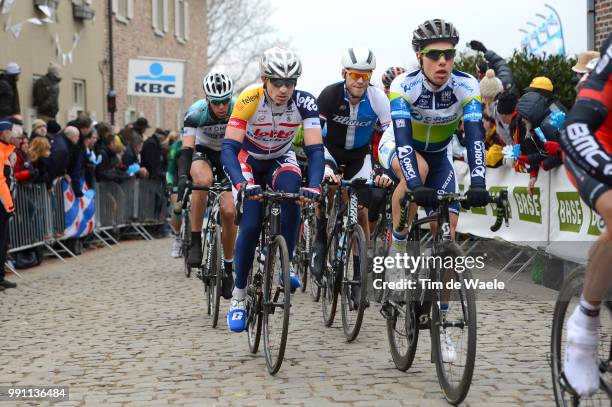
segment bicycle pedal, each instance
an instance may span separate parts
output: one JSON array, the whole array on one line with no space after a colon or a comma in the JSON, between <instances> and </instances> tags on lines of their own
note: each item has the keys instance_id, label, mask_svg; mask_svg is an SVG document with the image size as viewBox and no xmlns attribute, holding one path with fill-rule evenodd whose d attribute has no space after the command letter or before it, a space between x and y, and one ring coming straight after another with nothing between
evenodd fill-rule
<instances>
[{"instance_id":1,"label":"bicycle pedal","mask_svg":"<svg viewBox=\"0 0 612 407\"><path fill-rule=\"evenodd\" d=\"M391 304L387 303L382 305L379 311L383 318L387 320L393 320L394 318L394 313L395 309Z\"/></svg>"}]
</instances>

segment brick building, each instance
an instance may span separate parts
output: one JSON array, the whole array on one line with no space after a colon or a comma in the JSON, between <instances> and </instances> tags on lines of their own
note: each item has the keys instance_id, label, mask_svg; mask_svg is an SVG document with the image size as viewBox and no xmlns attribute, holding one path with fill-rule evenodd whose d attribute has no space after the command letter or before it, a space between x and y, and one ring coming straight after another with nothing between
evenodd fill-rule
<instances>
[{"instance_id":1,"label":"brick building","mask_svg":"<svg viewBox=\"0 0 612 407\"><path fill-rule=\"evenodd\" d=\"M595 40L595 49L599 49L601 43L609 34L612 30L612 0L595 0L594 4L595 18L595 28L594 32Z\"/></svg>"},{"instance_id":2,"label":"brick building","mask_svg":"<svg viewBox=\"0 0 612 407\"><path fill-rule=\"evenodd\" d=\"M206 0L112 0L107 2L112 4L112 41L114 84L116 95L117 111L115 115L115 124L121 126L131 122L142 116L146 117L152 127L157 126L170 129L180 129L184 109L196 99L202 97L201 81L207 67L207 33ZM161 60L168 59L185 61L184 91L182 99L164 98L128 95L128 62L130 58L145 57ZM105 71L105 93L109 90L110 73L108 24L106 24L105 35L107 45ZM105 118L110 119L108 112Z\"/></svg>"}]
</instances>

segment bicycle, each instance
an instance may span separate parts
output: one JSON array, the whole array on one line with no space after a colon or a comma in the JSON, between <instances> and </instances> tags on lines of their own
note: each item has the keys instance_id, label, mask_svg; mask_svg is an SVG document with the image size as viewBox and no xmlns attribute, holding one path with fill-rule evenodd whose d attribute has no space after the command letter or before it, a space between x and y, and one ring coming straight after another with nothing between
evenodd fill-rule
<instances>
[{"instance_id":1,"label":"bicycle","mask_svg":"<svg viewBox=\"0 0 612 407\"><path fill-rule=\"evenodd\" d=\"M584 267L579 267L570 274L561 287L555 306L553 317L551 335L551 356L550 360L553 388L557 406L578 406L582 402L588 405L605 405L609 407L612 401L612 292L609 292L607 298L602 303L601 311L604 315L600 317L601 324L599 332L600 345L599 349L600 391L587 399L583 399L574 392L563 372L563 365L567 333L565 328L567 324L567 319L579 301L583 289L585 273ZM608 318L604 317L607 312Z\"/></svg>"},{"instance_id":2,"label":"bicycle","mask_svg":"<svg viewBox=\"0 0 612 407\"><path fill-rule=\"evenodd\" d=\"M372 262L375 257L386 257L391 245L392 239L392 204L391 204L393 189L387 187L385 190L384 211L382 211L380 220L377 224L371 239L372 245L372 252L369 258ZM377 303L381 303L383 296L383 290L375 290L374 298ZM374 268L372 263L370 269ZM384 275L380 278L384 280Z\"/></svg>"},{"instance_id":3,"label":"bicycle","mask_svg":"<svg viewBox=\"0 0 612 407\"><path fill-rule=\"evenodd\" d=\"M308 271L310 260L310 254L312 251L316 229L316 221L314 204L310 203L302 206L301 211L301 222L298 234L297 242L293 259L293 265L300 279L301 287L301 292L305 292L308 282L312 277ZM312 286L311 288L311 294L313 293ZM314 296L316 301L316 295L312 295Z\"/></svg>"},{"instance_id":4,"label":"bicycle","mask_svg":"<svg viewBox=\"0 0 612 407\"><path fill-rule=\"evenodd\" d=\"M346 188L349 196L347 206L343 201L343 188L338 188L335 194L335 202L327 223L330 238L327 244L327 257L321 280L323 318L325 326L332 326L335 316L339 294L341 298L341 310L343 329L347 341L351 342L358 336L367 302L367 242L364 231L358 223L358 203L355 188L364 187L374 187L374 182L363 179L357 179L352 181L341 180L341 186ZM323 194L322 208L326 208L326 194ZM355 279L356 270L359 270L359 279ZM326 210L321 210L322 216L327 216ZM360 288L360 294L356 294L356 288Z\"/></svg>"},{"instance_id":5,"label":"bicycle","mask_svg":"<svg viewBox=\"0 0 612 407\"><path fill-rule=\"evenodd\" d=\"M474 368L476 352L476 306L474 289L466 287L465 281L471 280L471 272L467 269L460 273L451 268L443 268L442 263L434 261L433 267L412 271L405 283L408 287L403 293L403 301L387 297L380 312L387 321L387 332L392 358L398 370L405 371L411 367L416 353L419 331L426 329L430 330L432 352L431 357L436 366L436 371L440 385L448 402L455 405L461 403L467 395L470 387ZM456 194L438 194L439 210L428 217L413 220L408 238L410 256L420 256L419 226L435 221L438 225L431 249L431 254L434 259L458 258L464 256L463 251L455 241L451 240L451 232L449 216L449 206L456 201L465 204L466 197ZM504 219L507 227L509 214L508 210L507 191L501 190L498 196L491 195L491 201L497 203L497 218L492 230L501 226L500 217ZM459 351L455 352L455 360L444 360L442 345L447 349L448 343L442 343L441 335L446 340L462 344L455 349L463 350L465 341L466 357L458 357ZM407 220L408 202L413 202L414 196L408 191L400 202L401 212L399 229L404 229ZM445 284L452 280L459 283L457 288L450 290ZM441 310L441 304L449 304L446 311ZM456 370L461 370L458 375L454 374Z\"/></svg>"},{"instance_id":6,"label":"bicycle","mask_svg":"<svg viewBox=\"0 0 612 407\"><path fill-rule=\"evenodd\" d=\"M262 333L264 338L264 351L268 372L272 375L276 374L282 365L287 341L290 312L291 305L290 300L291 293L289 267L289 256L287 246L284 238L281 234L281 201L288 199L299 199L299 193L276 192L267 190L263 192L263 206L264 214L262 228L255 257L254 266L247 278L246 303L246 328L250 353L254 353L258 351L260 340ZM245 198L240 194L237 206L237 225L242 214L242 207ZM279 328L275 322L274 317L277 317Z\"/></svg>"}]
</instances>

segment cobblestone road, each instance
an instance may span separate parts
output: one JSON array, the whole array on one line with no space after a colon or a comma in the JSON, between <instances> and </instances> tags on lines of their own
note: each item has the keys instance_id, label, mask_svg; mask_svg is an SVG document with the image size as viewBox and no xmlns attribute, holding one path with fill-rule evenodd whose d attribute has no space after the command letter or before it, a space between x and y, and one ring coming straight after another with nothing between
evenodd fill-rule
<instances>
[{"instance_id":1,"label":"cobblestone road","mask_svg":"<svg viewBox=\"0 0 612 407\"><path fill-rule=\"evenodd\" d=\"M60 405L147 406L151 405L236 406L274 406L288 404L302 406L447 406L436 379L435 366L430 363L427 334L422 335L414 364L407 374L396 370L389 354L384 323L375 305L369 308L359 338L349 345L343 338L340 319L330 328L323 328L320 307L305 293L294 296L290 328L290 341L281 371L274 378L267 374L263 354L251 355L248 351L245 335L228 333L223 320L218 329L212 330L204 312L201 285L194 279L186 280L181 271L180 261L169 258L169 239L151 242L126 242L115 248L91 251L67 263L49 262L36 270L23 273L18 288L0 293L2 336L1 341L0 385L65 385L70 387L70 401ZM518 282L504 301L478 303L478 354L473 382L465 406L553 406L547 357L554 292Z\"/></svg>"}]
</instances>

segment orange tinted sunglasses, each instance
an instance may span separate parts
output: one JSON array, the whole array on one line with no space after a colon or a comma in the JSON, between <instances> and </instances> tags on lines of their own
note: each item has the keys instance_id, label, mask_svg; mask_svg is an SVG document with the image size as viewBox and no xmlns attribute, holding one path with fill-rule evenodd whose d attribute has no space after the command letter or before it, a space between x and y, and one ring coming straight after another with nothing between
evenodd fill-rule
<instances>
[{"instance_id":1,"label":"orange tinted sunglasses","mask_svg":"<svg viewBox=\"0 0 612 407\"><path fill-rule=\"evenodd\" d=\"M364 79L363 80L363 81L368 82L372 76L372 72L364 72L350 71L346 70L347 74L354 80Z\"/></svg>"}]
</instances>

